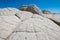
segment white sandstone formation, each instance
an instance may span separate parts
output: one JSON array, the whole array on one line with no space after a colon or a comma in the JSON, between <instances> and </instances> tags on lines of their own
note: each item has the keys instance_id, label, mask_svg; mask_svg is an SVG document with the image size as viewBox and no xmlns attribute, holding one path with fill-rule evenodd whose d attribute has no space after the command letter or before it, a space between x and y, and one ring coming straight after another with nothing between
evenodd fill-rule
<instances>
[{"instance_id":1,"label":"white sandstone formation","mask_svg":"<svg viewBox=\"0 0 60 40\"><path fill-rule=\"evenodd\" d=\"M50 18L58 22L60 22L60 14L43 14L44 17Z\"/></svg>"},{"instance_id":2,"label":"white sandstone formation","mask_svg":"<svg viewBox=\"0 0 60 40\"><path fill-rule=\"evenodd\" d=\"M0 16L13 16L17 13L20 13L20 10L13 8L4 8L0 9Z\"/></svg>"},{"instance_id":3,"label":"white sandstone formation","mask_svg":"<svg viewBox=\"0 0 60 40\"><path fill-rule=\"evenodd\" d=\"M5 40L1 38L0 38L0 40Z\"/></svg>"},{"instance_id":4,"label":"white sandstone formation","mask_svg":"<svg viewBox=\"0 0 60 40\"><path fill-rule=\"evenodd\" d=\"M32 17L33 13L24 11L19 12L21 13L16 13L16 15L19 19L24 20L25 20Z\"/></svg>"},{"instance_id":5,"label":"white sandstone formation","mask_svg":"<svg viewBox=\"0 0 60 40\"><path fill-rule=\"evenodd\" d=\"M45 17L47 16L44 17L37 14L34 14L30 12L25 11L21 11L17 9L13 8L2 8L4 9L0 9L0 14L1 12L0 17L0 40L60 40L60 26L56 24L52 21L49 19ZM22 22L22 20L23 20L23 21Z\"/></svg>"},{"instance_id":6,"label":"white sandstone formation","mask_svg":"<svg viewBox=\"0 0 60 40\"><path fill-rule=\"evenodd\" d=\"M60 37L60 27L50 20L46 18L43 17L36 14L34 14L32 18L30 18L20 23L20 26L17 27L15 31L17 32L12 34L12 36L9 38L9 40L15 40L15 38L16 38L16 40L18 39L18 40L21 40L22 39L22 40L37 40L38 39L38 40L57 40L58 39L59 40L60 38L59 38ZM21 38L18 38L20 36ZM25 38L26 37L26 39ZM16 37L17 37L17 38ZM22 38L23 37L23 38Z\"/></svg>"},{"instance_id":7,"label":"white sandstone formation","mask_svg":"<svg viewBox=\"0 0 60 40\"><path fill-rule=\"evenodd\" d=\"M32 4L33 5L27 5L29 6L23 5L19 8L19 10L32 12L34 14L38 14L48 18L55 22L56 24L60 25L60 17L59 19L60 15L60 14L52 14L50 11L46 10L41 11L36 5Z\"/></svg>"},{"instance_id":8,"label":"white sandstone formation","mask_svg":"<svg viewBox=\"0 0 60 40\"><path fill-rule=\"evenodd\" d=\"M20 20L15 16L0 16L0 37L3 38L7 38L13 31L16 27L21 21L22 20Z\"/></svg>"},{"instance_id":9,"label":"white sandstone formation","mask_svg":"<svg viewBox=\"0 0 60 40\"><path fill-rule=\"evenodd\" d=\"M43 14L43 16L48 18L52 20L59 25L60 25L60 14Z\"/></svg>"}]
</instances>

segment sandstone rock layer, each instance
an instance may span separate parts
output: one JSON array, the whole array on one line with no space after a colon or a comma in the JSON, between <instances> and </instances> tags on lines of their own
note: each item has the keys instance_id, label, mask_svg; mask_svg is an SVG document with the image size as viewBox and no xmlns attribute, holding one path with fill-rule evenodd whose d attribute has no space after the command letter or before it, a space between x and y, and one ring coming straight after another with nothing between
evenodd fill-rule
<instances>
[{"instance_id":1,"label":"sandstone rock layer","mask_svg":"<svg viewBox=\"0 0 60 40\"><path fill-rule=\"evenodd\" d=\"M37 14L34 14L30 12L27 12L27 11L20 11L21 10L15 9L15 8L5 8L0 10L1 14L0 14L1 16L0 16L0 40L60 40L60 26L53 22L54 22L47 18ZM5 12L6 12L6 15L5 15ZM3 10L1 11L1 10ZM4 11L5 10L5 11ZM9 10L10 10L10 11ZM4 13L3 13L4 12Z\"/></svg>"}]
</instances>

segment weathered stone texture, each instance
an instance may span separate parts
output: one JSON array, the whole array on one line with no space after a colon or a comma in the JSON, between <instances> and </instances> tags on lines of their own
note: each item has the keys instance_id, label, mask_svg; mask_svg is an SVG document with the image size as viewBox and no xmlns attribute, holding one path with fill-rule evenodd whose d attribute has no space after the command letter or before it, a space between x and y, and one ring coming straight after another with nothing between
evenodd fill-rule
<instances>
[{"instance_id":1,"label":"weathered stone texture","mask_svg":"<svg viewBox=\"0 0 60 40\"><path fill-rule=\"evenodd\" d=\"M0 37L2 38L6 38L13 32L14 28L16 28L19 23L21 22L17 17L13 16L0 16Z\"/></svg>"},{"instance_id":2,"label":"weathered stone texture","mask_svg":"<svg viewBox=\"0 0 60 40\"><path fill-rule=\"evenodd\" d=\"M50 19L57 24L60 25L60 14L43 14L43 16L49 18Z\"/></svg>"},{"instance_id":3,"label":"weathered stone texture","mask_svg":"<svg viewBox=\"0 0 60 40\"><path fill-rule=\"evenodd\" d=\"M19 12L21 13L17 13L15 14L19 19L24 20L25 20L32 17L33 13L24 11Z\"/></svg>"},{"instance_id":4,"label":"weathered stone texture","mask_svg":"<svg viewBox=\"0 0 60 40\"><path fill-rule=\"evenodd\" d=\"M0 40L5 40L1 38L0 38Z\"/></svg>"},{"instance_id":5,"label":"weathered stone texture","mask_svg":"<svg viewBox=\"0 0 60 40\"><path fill-rule=\"evenodd\" d=\"M5 8L5 9L3 9L2 11L0 10L2 12L0 15L2 16L0 16L0 40L60 40L60 26L55 23L49 19L45 17L49 17L50 19L51 15L50 16L42 15L42 16L37 14L34 14L30 12L26 12L26 11L20 11L18 9L15 9L15 8L8 8L7 9ZM10 11L12 15L10 15ZM9 11L7 12L7 10ZM3 11L4 10L4 11ZM3 12L4 12L4 13ZM6 12L6 13L5 12ZM5 14L4 14L5 13ZM9 15L9 16L8 15ZM12 16L13 15L13 16ZM43 17L44 16L44 17ZM55 16L54 16L55 17ZM58 17L58 16L57 17Z\"/></svg>"}]
</instances>

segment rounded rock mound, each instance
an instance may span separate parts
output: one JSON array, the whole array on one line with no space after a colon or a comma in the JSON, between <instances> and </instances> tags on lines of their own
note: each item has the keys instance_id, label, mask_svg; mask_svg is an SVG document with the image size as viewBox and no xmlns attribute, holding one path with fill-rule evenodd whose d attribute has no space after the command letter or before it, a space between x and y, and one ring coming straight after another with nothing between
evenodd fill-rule
<instances>
[{"instance_id":1,"label":"rounded rock mound","mask_svg":"<svg viewBox=\"0 0 60 40\"><path fill-rule=\"evenodd\" d=\"M27 12L27 11L20 11L21 10L15 9L15 8L8 8L8 9L6 9L6 12L8 10L8 12L6 13L6 15L5 15L5 11L1 12L1 16L0 16L0 40L60 40L60 26L57 25L57 24L54 23L54 22L47 18L46 17L41 16L37 14L34 14L30 12ZM2 10L4 10L3 8ZM9 10L11 10L9 11ZM10 12L10 11L12 11ZM24 20L22 21L22 20ZM1 11L1 10L0 10ZM3 13L4 12L4 13ZM11 14L11 15L10 14ZM10 15L10 16L9 16ZM12 16L13 15L13 16Z\"/></svg>"}]
</instances>

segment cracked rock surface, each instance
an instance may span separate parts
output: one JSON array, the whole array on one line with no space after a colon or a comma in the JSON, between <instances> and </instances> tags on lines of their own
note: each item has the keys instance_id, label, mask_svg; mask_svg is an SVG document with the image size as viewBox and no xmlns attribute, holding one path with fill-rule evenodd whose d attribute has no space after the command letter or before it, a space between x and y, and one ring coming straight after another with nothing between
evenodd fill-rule
<instances>
[{"instance_id":1,"label":"cracked rock surface","mask_svg":"<svg viewBox=\"0 0 60 40\"><path fill-rule=\"evenodd\" d=\"M33 13L24 11L19 12L21 13L17 13L15 14L19 19L24 20L25 20L32 17Z\"/></svg>"},{"instance_id":2,"label":"cracked rock surface","mask_svg":"<svg viewBox=\"0 0 60 40\"><path fill-rule=\"evenodd\" d=\"M0 38L0 40L5 40L1 38Z\"/></svg>"},{"instance_id":3,"label":"cracked rock surface","mask_svg":"<svg viewBox=\"0 0 60 40\"><path fill-rule=\"evenodd\" d=\"M60 14L43 14L43 16L44 16L51 19L56 21L59 22L60 22Z\"/></svg>"},{"instance_id":4,"label":"cracked rock surface","mask_svg":"<svg viewBox=\"0 0 60 40\"><path fill-rule=\"evenodd\" d=\"M15 9L15 8L7 8L7 10L10 10L12 15L9 14L10 16L7 15L4 15L3 14L0 16L0 40L60 40L60 26L57 25L57 24L56 24L52 21L50 19L43 17L37 14L33 14L29 12L26 12L26 11L19 11L18 9ZM1 13L3 12L0 9ZM14 12L14 14L12 14L12 12ZM17 15L16 17L15 14ZM18 17L20 17L19 19ZM7 13L6 13L7 14ZM17 16L18 16L18 17ZM23 21L22 21L23 20Z\"/></svg>"},{"instance_id":5,"label":"cracked rock surface","mask_svg":"<svg viewBox=\"0 0 60 40\"><path fill-rule=\"evenodd\" d=\"M60 14L43 14L43 16L49 18L50 19L60 26Z\"/></svg>"},{"instance_id":6,"label":"cracked rock surface","mask_svg":"<svg viewBox=\"0 0 60 40\"><path fill-rule=\"evenodd\" d=\"M0 16L0 37L3 38L7 38L8 36L9 35L13 32L14 28L22 21L20 20L15 16Z\"/></svg>"}]
</instances>

